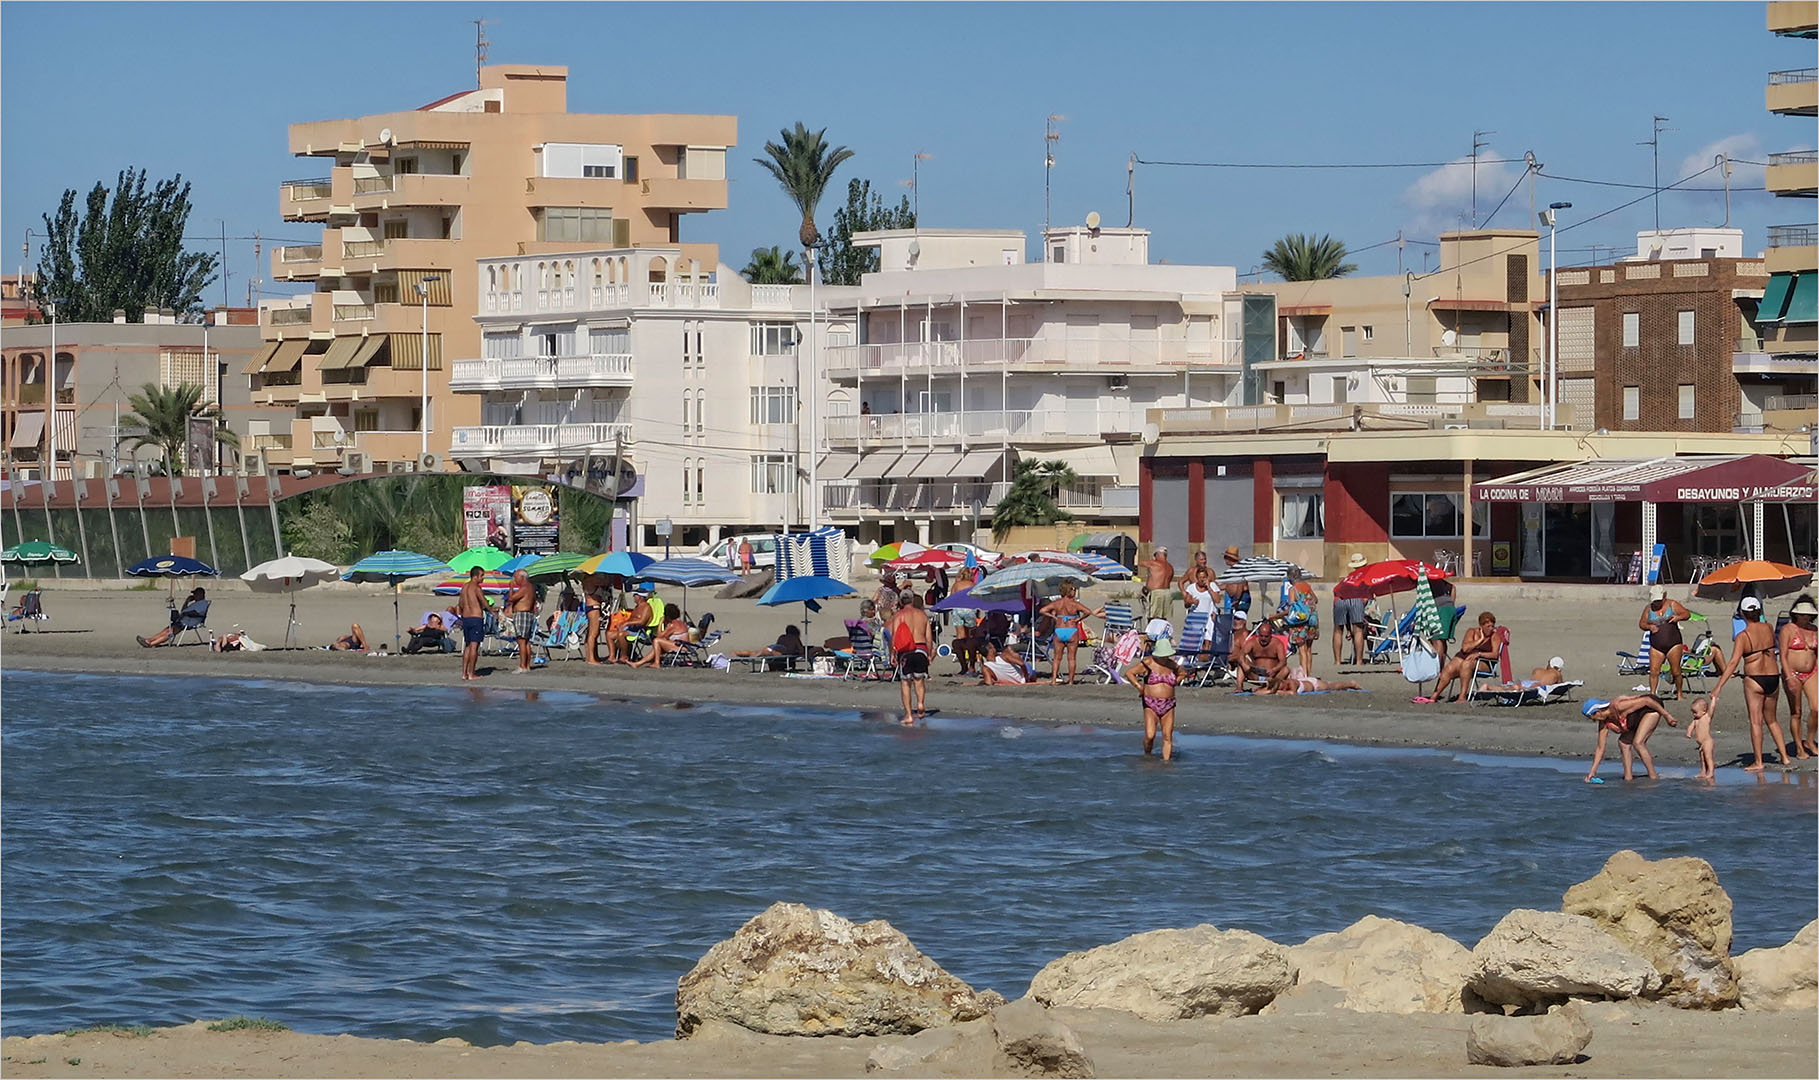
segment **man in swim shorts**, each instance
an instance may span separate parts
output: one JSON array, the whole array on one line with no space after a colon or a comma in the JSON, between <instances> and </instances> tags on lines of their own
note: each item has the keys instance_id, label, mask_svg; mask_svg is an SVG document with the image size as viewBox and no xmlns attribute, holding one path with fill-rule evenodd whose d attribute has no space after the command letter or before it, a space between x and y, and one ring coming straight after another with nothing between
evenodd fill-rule
<instances>
[{"instance_id":1,"label":"man in swim shorts","mask_svg":"<svg viewBox=\"0 0 1819 1080\"><path fill-rule=\"evenodd\" d=\"M464 644L462 677L463 681L478 679L477 666L480 646L485 634L485 617L488 606L481 584L484 578L485 570L477 565L470 570L468 582L463 586L457 601L457 614L460 618Z\"/></svg>"},{"instance_id":2,"label":"man in swim shorts","mask_svg":"<svg viewBox=\"0 0 1819 1080\"><path fill-rule=\"evenodd\" d=\"M918 718L926 715L926 689L933 646L930 624L922 605L922 598L911 590L901 594L901 604L890 622L892 648L896 658L904 713L902 725L913 726Z\"/></svg>"},{"instance_id":3,"label":"man in swim shorts","mask_svg":"<svg viewBox=\"0 0 1819 1080\"><path fill-rule=\"evenodd\" d=\"M1146 607L1147 618L1171 619L1174 594L1173 586L1175 571L1168 558L1167 546L1157 546L1149 560L1141 564L1145 578L1142 594Z\"/></svg>"},{"instance_id":4,"label":"man in swim shorts","mask_svg":"<svg viewBox=\"0 0 1819 1080\"><path fill-rule=\"evenodd\" d=\"M1341 598L1336 595L1333 601L1333 614L1334 630L1332 643L1335 666L1340 665L1343 641L1349 637L1352 644L1352 665L1364 663L1367 655L1365 600L1361 597ZM1368 564L1365 556L1360 553L1354 553L1348 563L1348 572L1354 571Z\"/></svg>"}]
</instances>

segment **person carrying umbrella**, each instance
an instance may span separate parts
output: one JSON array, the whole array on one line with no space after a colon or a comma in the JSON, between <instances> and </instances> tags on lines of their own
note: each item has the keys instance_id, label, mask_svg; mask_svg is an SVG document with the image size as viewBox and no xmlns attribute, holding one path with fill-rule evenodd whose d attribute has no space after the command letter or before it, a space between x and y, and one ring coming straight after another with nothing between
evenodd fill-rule
<instances>
[{"instance_id":1,"label":"person carrying umbrella","mask_svg":"<svg viewBox=\"0 0 1819 1080\"><path fill-rule=\"evenodd\" d=\"M464 643L462 679L466 681L480 679L477 669L481 641L485 638L485 619L489 607L481 585L487 571L477 565L470 569L468 582L463 586L457 601L456 611L461 623Z\"/></svg>"}]
</instances>

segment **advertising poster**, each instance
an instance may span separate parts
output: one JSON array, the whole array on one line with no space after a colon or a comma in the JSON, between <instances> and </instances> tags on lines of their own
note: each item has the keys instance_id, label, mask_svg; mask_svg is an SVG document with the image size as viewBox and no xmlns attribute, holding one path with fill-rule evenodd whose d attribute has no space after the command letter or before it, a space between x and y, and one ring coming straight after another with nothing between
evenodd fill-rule
<instances>
[{"instance_id":1,"label":"advertising poster","mask_svg":"<svg viewBox=\"0 0 1819 1080\"><path fill-rule=\"evenodd\" d=\"M512 550L517 554L545 554L557 552L559 546L559 505L556 488L547 486L512 486L511 490L512 524Z\"/></svg>"},{"instance_id":2,"label":"advertising poster","mask_svg":"<svg viewBox=\"0 0 1819 1080\"><path fill-rule=\"evenodd\" d=\"M477 485L464 488L464 503L465 547L490 545L506 551L512 550L513 491L508 485Z\"/></svg>"}]
</instances>

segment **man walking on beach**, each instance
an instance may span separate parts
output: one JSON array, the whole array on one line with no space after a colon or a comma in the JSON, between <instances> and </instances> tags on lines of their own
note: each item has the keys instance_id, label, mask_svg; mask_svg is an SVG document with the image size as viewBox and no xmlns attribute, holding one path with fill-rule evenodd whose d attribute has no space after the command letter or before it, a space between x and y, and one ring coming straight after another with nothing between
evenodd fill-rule
<instances>
[{"instance_id":1,"label":"man walking on beach","mask_svg":"<svg viewBox=\"0 0 1819 1080\"><path fill-rule=\"evenodd\" d=\"M521 568L514 573L504 609L510 614L517 641L519 658L518 673L528 673L531 669L532 650L536 627L536 595L526 570Z\"/></svg>"},{"instance_id":2,"label":"man walking on beach","mask_svg":"<svg viewBox=\"0 0 1819 1080\"><path fill-rule=\"evenodd\" d=\"M1157 546L1150 559L1143 564L1145 575L1144 595L1146 604L1146 617L1151 618L1171 619L1172 614L1174 569L1167 556L1167 547Z\"/></svg>"},{"instance_id":3,"label":"man walking on beach","mask_svg":"<svg viewBox=\"0 0 1819 1080\"><path fill-rule=\"evenodd\" d=\"M481 586L485 573L481 567L475 566L470 570L468 582L463 586L457 601L456 612L460 620L464 643L462 680L478 679L477 667L480 645L485 633L485 617L488 605Z\"/></svg>"},{"instance_id":4,"label":"man walking on beach","mask_svg":"<svg viewBox=\"0 0 1819 1080\"><path fill-rule=\"evenodd\" d=\"M897 660L904 716L901 722L904 726L913 726L918 718L927 716L926 689L933 646L929 620L923 609L921 597L910 590L902 593L902 605L893 616L890 624L892 648Z\"/></svg>"}]
</instances>

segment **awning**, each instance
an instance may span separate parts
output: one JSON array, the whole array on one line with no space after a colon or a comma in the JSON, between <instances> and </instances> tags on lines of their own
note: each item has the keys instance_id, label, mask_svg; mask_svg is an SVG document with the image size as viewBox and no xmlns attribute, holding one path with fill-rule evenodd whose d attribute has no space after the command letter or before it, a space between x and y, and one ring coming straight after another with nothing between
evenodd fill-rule
<instances>
[{"instance_id":1,"label":"awning","mask_svg":"<svg viewBox=\"0 0 1819 1080\"><path fill-rule=\"evenodd\" d=\"M880 479L889 475L902 457L899 453L892 451L879 451L864 455L848 474L848 479Z\"/></svg>"},{"instance_id":2,"label":"awning","mask_svg":"<svg viewBox=\"0 0 1819 1080\"><path fill-rule=\"evenodd\" d=\"M423 367L422 360L424 345L423 335L419 333L395 333L389 335L392 366L395 370L419 370ZM442 370L441 343L441 334L430 334L428 339L429 370Z\"/></svg>"},{"instance_id":3,"label":"awning","mask_svg":"<svg viewBox=\"0 0 1819 1080\"><path fill-rule=\"evenodd\" d=\"M321 371L338 370L345 368L367 338L360 336L344 336L333 339L328 350L321 355L321 359L317 366Z\"/></svg>"},{"instance_id":4,"label":"awning","mask_svg":"<svg viewBox=\"0 0 1819 1080\"><path fill-rule=\"evenodd\" d=\"M1003 452L1000 448L991 450L976 450L967 452L956 465L951 468L948 475L960 479L980 479L987 475L1002 462Z\"/></svg>"},{"instance_id":5,"label":"awning","mask_svg":"<svg viewBox=\"0 0 1819 1080\"><path fill-rule=\"evenodd\" d=\"M360 346L346 364L347 368L362 368L366 366L376 357L380 350L387 346L388 338L382 335L373 335L365 338Z\"/></svg>"},{"instance_id":6,"label":"awning","mask_svg":"<svg viewBox=\"0 0 1819 1080\"><path fill-rule=\"evenodd\" d=\"M1793 286L1792 294L1783 321L1785 325L1809 325L1819 322L1819 273L1807 272L1799 274Z\"/></svg>"},{"instance_id":7,"label":"awning","mask_svg":"<svg viewBox=\"0 0 1819 1080\"><path fill-rule=\"evenodd\" d=\"M242 375L250 375L260 373L266 366L284 342L277 341L262 344L255 352L251 360L242 369Z\"/></svg>"},{"instance_id":8,"label":"awning","mask_svg":"<svg viewBox=\"0 0 1819 1080\"><path fill-rule=\"evenodd\" d=\"M934 479L946 478L952 475L951 470L961 463L962 455L958 453L934 452L921 457L919 461L909 460L916 455L907 455L893 475L905 478Z\"/></svg>"},{"instance_id":9,"label":"awning","mask_svg":"<svg viewBox=\"0 0 1819 1080\"><path fill-rule=\"evenodd\" d=\"M1594 460L1548 466L1473 485L1472 500L1489 502L1576 503L1626 501L1665 503L1811 502L1819 495L1813 481L1813 466L1760 454L1750 455L1672 457L1638 460Z\"/></svg>"},{"instance_id":10,"label":"awning","mask_svg":"<svg viewBox=\"0 0 1819 1080\"><path fill-rule=\"evenodd\" d=\"M424 300L416 294L416 286L427 278L434 277L438 279L427 283L427 302L429 306L452 306L451 273L447 271L436 272L420 270L399 270L398 275L398 297L406 303L415 302L421 304Z\"/></svg>"},{"instance_id":11,"label":"awning","mask_svg":"<svg viewBox=\"0 0 1819 1080\"><path fill-rule=\"evenodd\" d=\"M1781 320L1786 310L1796 280L1799 275L1791 273L1774 273L1770 277L1762 298L1758 305L1756 322L1760 324L1775 323Z\"/></svg>"},{"instance_id":12,"label":"awning","mask_svg":"<svg viewBox=\"0 0 1819 1080\"><path fill-rule=\"evenodd\" d=\"M855 454L831 452L823 455L817 463L818 477L822 480L837 480L845 478L859 461L859 456Z\"/></svg>"},{"instance_id":13,"label":"awning","mask_svg":"<svg viewBox=\"0 0 1819 1080\"><path fill-rule=\"evenodd\" d=\"M300 367L302 357L310 342L301 339L293 341L280 342L270 362L262 369L266 373L288 372Z\"/></svg>"},{"instance_id":14,"label":"awning","mask_svg":"<svg viewBox=\"0 0 1819 1080\"><path fill-rule=\"evenodd\" d=\"M21 412L16 414L16 422L14 431L8 445L13 449L37 447L40 443L44 427L45 415L41 412Z\"/></svg>"},{"instance_id":15,"label":"awning","mask_svg":"<svg viewBox=\"0 0 1819 1080\"><path fill-rule=\"evenodd\" d=\"M1061 461L1072 467L1076 475L1082 478L1115 478L1119 476L1119 471L1111 446L1102 444L1083 448L1041 452L1033 456L1040 461Z\"/></svg>"}]
</instances>

